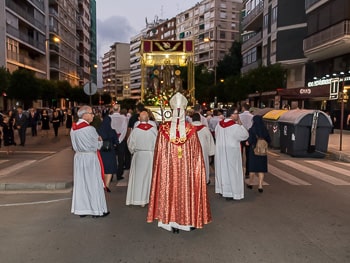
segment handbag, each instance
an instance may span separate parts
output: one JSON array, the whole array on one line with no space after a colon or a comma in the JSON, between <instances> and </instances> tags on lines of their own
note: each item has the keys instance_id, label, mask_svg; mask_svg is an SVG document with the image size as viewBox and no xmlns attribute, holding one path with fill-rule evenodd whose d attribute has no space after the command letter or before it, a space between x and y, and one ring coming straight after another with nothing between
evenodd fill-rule
<instances>
[{"instance_id":1,"label":"handbag","mask_svg":"<svg viewBox=\"0 0 350 263\"><path fill-rule=\"evenodd\" d=\"M112 151L111 150L111 144L109 140L104 140L101 148L101 151L106 152Z\"/></svg>"},{"instance_id":2,"label":"handbag","mask_svg":"<svg viewBox=\"0 0 350 263\"><path fill-rule=\"evenodd\" d=\"M266 156L267 154L268 148L268 144L266 140L262 138L257 138L257 140L256 144L254 148L254 154L258 156Z\"/></svg>"}]
</instances>

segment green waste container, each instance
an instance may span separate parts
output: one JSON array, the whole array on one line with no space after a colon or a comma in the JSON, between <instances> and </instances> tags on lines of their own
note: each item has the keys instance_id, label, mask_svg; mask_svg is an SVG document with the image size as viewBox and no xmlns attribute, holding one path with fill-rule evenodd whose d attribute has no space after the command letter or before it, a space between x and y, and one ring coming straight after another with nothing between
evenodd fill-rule
<instances>
[{"instance_id":1,"label":"green waste container","mask_svg":"<svg viewBox=\"0 0 350 263\"><path fill-rule=\"evenodd\" d=\"M328 147L329 135L332 128L332 124L330 119L324 112L317 110L301 110L297 109L295 110L291 110L281 115L278 121L280 130L280 151L295 157L303 157L322 158L326 155Z\"/></svg>"},{"instance_id":2,"label":"green waste container","mask_svg":"<svg viewBox=\"0 0 350 263\"><path fill-rule=\"evenodd\" d=\"M280 132L279 125L278 121L281 116L287 112L289 112L286 110L272 110L267 113L263 116L263 120L268 131L271 139L271 143L268 145L273 148L278 149L280 148Z\"/></svg>"}]
</instances>

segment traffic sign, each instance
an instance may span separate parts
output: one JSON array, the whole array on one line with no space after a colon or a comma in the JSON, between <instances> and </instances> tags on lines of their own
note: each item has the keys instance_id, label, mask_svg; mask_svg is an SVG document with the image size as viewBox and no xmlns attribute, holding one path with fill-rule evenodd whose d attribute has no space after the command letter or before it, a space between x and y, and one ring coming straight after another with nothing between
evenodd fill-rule
<instances>
[{"instance_id":1,"label":"traffic sign","mask_svg":"<svg viewBox=\"0 0 350 263\"><path fill-rule=\"evenodd\" d=\"M85 94L90 95L94 95L97 91L97 85L95 83L91 82L87 82L84 86L83 88L85 93Z\"/></svg>"}]
</instances>

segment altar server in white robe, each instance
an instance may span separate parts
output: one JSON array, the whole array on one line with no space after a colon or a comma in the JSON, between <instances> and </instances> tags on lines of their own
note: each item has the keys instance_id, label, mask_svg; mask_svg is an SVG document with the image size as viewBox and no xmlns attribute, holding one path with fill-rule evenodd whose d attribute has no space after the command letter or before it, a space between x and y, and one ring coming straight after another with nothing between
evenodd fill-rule
<instances>
[{"instance_id":1,"label":"altar server in white robe","mask_svg":"<svg viewBox=\"0 0 350 263\"><path fill-rule=\"evenodd\" d=\"M102 217L109 214L107 207L105 196L103 178L103 165L98 151L102 145L102 140L94 127L89 125L92 121L94 115L90 106L82 106L77 112L79 119L75 124L74 122L70 133L72 145L75 152L74 159L74 180L72 202L71 212L82 217L89 215L96 217Z\"/></svg>"},{"instance_id":2,"label":"altar server in white robe","mask_svg":"<svg viewBox=\"0 0 350 263\"><path fill-rule=\"evenodd\" d=\"M127 193L126 201L126 205L139 205L143 207L149 203L149 198L151 185L152 173L153 160L155 144L157 136L157 128L152 125L153 124L148 123L149 119L148 113L145 111L141 111L139 118L140 122L131 132L127 142L128 148L132 156Z\"/></svg>"},{"instance_id":3,"label":"altar server in white robe","mask_svg":"<svg viewBox=\"0 0 350 263\"><path fill-rule=\"evenodd\" d=\"M202 149L203 157L205 165L206 175L206 181L208 185L210 182L209 178L210 174L210 163L209 156L213 156L215 153L215 145L213 137L208 127L201 123L201 118L199 113L194 113L192 117L192 125L196 127L197 128L197 132L200 142Z\"/></svg>"},{"instance_id":4,"label":"altar server in white robe","mask_svg":"<svg viewBox=\"0 0 350 263\"><path fill-rule=\"evenodd\" d=\"M220 194L228 200L239 200L244 198L244 184L242 163L241 148L240 142L246 140L249 136L248 131L243 127L238 115L238 111L231 108L227 110L227 116L224 120L220 121L215 130L216 141L215 162L215 192Z\"/></svg>"}]
</instances>

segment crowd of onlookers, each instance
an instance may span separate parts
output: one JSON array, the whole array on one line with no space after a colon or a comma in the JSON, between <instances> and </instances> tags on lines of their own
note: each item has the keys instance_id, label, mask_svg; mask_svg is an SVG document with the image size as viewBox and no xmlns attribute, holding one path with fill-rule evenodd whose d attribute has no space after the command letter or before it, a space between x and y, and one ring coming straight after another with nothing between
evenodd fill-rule
<instances>
[{"instance_id":1,"label":"crowd of onlookers","mask_svg":"<svg viewBox=\"0 0 350 263\"><path fill-rule=\"evenodd\" d=\"M29 128L31 136L38 136L38 132L42 137L49 136L49 131L53 129L53 134L56 138L60 127L64 125L65 134L68 135L73 123L74 117L73 113L71 109L64 110L59 108L45 108L39 109L35 108L31 108L26 111L20 106L5 112L0 112L0 145L5 147L7 154L13 153L12 147L17 145L25 147L27 132ZM15 136L17 132L18 136Z\"/></svg>"}]
</instances>

